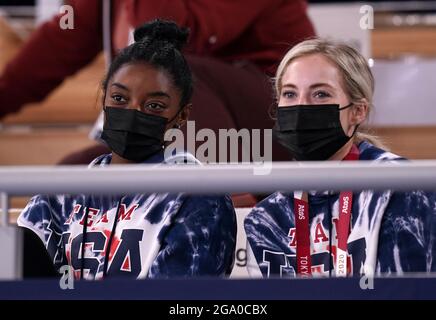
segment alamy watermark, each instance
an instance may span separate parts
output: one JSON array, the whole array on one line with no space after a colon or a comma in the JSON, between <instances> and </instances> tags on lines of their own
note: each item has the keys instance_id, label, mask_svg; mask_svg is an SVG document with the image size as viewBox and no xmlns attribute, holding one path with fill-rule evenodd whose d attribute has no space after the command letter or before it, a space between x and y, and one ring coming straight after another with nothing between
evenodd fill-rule
<instances>
[{"instance_id":1,"label":"alamy watermark","mask_svg":"<svg viewBox=\"0 0 436 320\"><path fill-rule=\"evenodd\" d=\"M239 130L233 129L219 129L218 132L205 128L195 131L195 121L187 121L186 136L182 130L178 129L171 129L166 131L164 139L167 143L165 150L165 159L170 159L175 153L181 153L186 150L197 158L200 162L209 164L218 163L236 163L238 162L255 164L253 171L254 175L266 175L270 173L272 169L272 129L248 129L244 128Z\"/></svg>"},{"instance_id":2,"label":"alamy watermark","mask_svg":"<svg viewBox=\"0 0 436 320\"><path fill-rule=\"evenodd\" d=\"M59 22L59 27L63 30L70 30L74 29L74 10L72 6L70 5L62 5L60 8L59 12L61 15Z\"/></svg>"},{"instance_id":3,"label":"alamy watermark","mask_svg":"<svg viewBox=\"0 0 436 320\"><path fill-rule=\"evenodd\" d=\"M59 285L62 290L65 290L70 289L70 290L74 289L74 272L72 267L68 265L63 265L59 270L60 275L61 273L61 277L59 281Z\"/></svg>"},{"instance_id":4,"label":"alamy watermark","mask_svg":"<svg viewBox=\"0 0 436 320\"><path fill-rule=\"evenodd\" d=\"M59 22L59 27L63 30L70 30L74 29L74 8L70 5L61 5L59 12L61 15ZM370 5L364 5L360 7L359 12L363 15L360 19L359 24L361 29L366 30L370 29L370 30L374 29L374 8Z\"/></svg>"},{"instance_id":5,"label":"alamy watermark","mask_svg":"<svg viewBox=\"0 0 436 320\"><path fill-rule=\"evenodd\" d=\"M362 290L373 290L374 288L374 272L372 267L366 266L364 268L364 275L362 276L361 277L359 281L359 285Z\"/></svg>"},{"instance_id":6,"label":"alamy watermark","mask_svg":"<svg viewBox=\"0 0 436 320\"><path fill-rule=\"evenodd\" d=\"M362 15L359 22L360 28L364 30L370 30L374 29L374 10L372 6L370 5L365 5L361 6L359 11Z\"/></svg>"}]
</instances>

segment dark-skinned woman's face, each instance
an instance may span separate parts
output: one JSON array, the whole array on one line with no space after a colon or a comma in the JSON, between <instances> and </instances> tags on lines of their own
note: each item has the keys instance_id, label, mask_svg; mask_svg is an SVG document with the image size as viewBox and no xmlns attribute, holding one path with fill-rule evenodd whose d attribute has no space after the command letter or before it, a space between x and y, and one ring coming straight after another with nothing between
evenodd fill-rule
<instances>
[{"instance_id":1,"label":"dark-skinned woman's face","mask_svg":"<svg viewBox=\"0 0 436 320\"><path fill-rule=\"evenodd\" d=\"M167 129L174 127L176 125L182 125L187 119L189 112L189 107L184 109L178 114L181 108L186 106L180 106L180 101L181 97L180 90L174 84L167 72L144 63L130 63L124 65L117 70L109 81L106 90L104 106L119 108L135 109L144 113L164 117L172 121L168 123Z\"/></svg>"}]
</instances>

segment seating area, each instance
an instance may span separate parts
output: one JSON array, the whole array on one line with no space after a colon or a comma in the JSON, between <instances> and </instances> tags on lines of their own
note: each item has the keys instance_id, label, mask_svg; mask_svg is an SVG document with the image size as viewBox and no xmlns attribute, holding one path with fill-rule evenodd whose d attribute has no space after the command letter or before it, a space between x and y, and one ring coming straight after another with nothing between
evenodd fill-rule
<instances>
[{"instance_id":1,"label":"seating area","mask_svg":"<svg viewBox=\"0 0 436 320\"><path fill-rule=\"evenodd\" d=\"M356 37L356 46L362 55L355 65L360 65L365 59L372 70L372 73L367 71L367 64L363 62L364 68L359 69L358 75L367 74L366 79L371 80L365 82L369 85L366 86L367 91L371 91L368 88L373 86L372 77L374 74L376 91L374 97L374 111L371 110L370 121L365 124L368 133L372 134L378 137L386 147L385 149L393 153L398 154L412 160L425 159L436 159L436 148L434 142L436 138L436 111L434 111L433 105L436 98L436 92L432 88L433 84L431 80L433 76L433 71L436 72L436 46L433 45L436 43L436 30L434 27L409 24L411 25L393 25L388 21L395 20L388 13L385 12L376 14L376 20L375 18L376 27L375 29L362 31L363 27L353 26L358 29L357 34L365 33L365 36L361 38ZM64 80L62 84L43 101L24 106L20 112L8 116L0 120L0 148L2 151L0 154L0 167L5 167L8 172L5 173L9 175L12 166L17 167L21 174L23 170L22 166L57 166L66 157L73 153L95 145L97 142L90 138L90 132L93 127L95 121L101 112L102 106L101 82L106 70L106 61L103 53L100 53L90 64L79 72ZM231 195L236 212L237 226L237 235L236 248L235 252L231 251L229 255L235 256L235 261L231 278L235 279L239 278L243 279L249 277L247 269L247 250L254 255L255 253L254 246L251 244L252 251L247 244L247 236L250 242L252 238L250 232L249 224L247 223L254 215L258 211L263 215L268 214L270 210L267 205L263 209L261 204L259 211L253 210L253 206L266 196L266 194L256 194L260 190L254 188L248 191L242 190L242 192L249 192L251 191L255 194L246 193L231 194ZM165 170L159 178L159 181L168 181L169 184L163 188L159 189L156 182L156 184L152 182L150 178L156 169L155 167L149 172L144 171L144 168L137 170L147 175L139 176L135 171L135 175L127 176L125 171L121 172L121 174L116 176L116 183L109 183L105 181L99 185L95 186L91 189L76 191L79 189L71 190L60 190L61 187L57 185L50 190L42 190L41 193L53 194L58 193L64 193L77 194L75 193L91 194L95 189L96 193L105 193L113 195L117 192L123 192L127 195L131 194L131 189L127 189L133 185L137 187L145 194L154 196L157 192L161 192L162 189L166 192L173 192L173 190L169 190L175 183L176 179L167 178L173 176L168 174L168 168L164 167ZM73 221L84 225L81 241L81 258L82 263L81 270L82 273L80 277L83 279L83 270L88 267L84 268L84 255L87 245L91 242L86 238L87 232L87 227L92 225L92 222L88 223L92 217L90 214L95 214L96 209L92 207L92 201L84 202L79 205L76 199L71 200L69 199L71 207L67 207L64 202L57 206L54 201L47 201L45 198L40 201L43 209L38 208L37 215L37 221L29 220L32 224L37 225L37 224L45 226L46 224L51 227L50 217L47 221L49 214L45 214L44 211L47 207L54 208L58 207L62 209L62 213L58 216L66 216L70 211L70 222L60 222L64 226L68 226ZM0 208L0 213L3 214L6 209L10 209L9 216L9 221L16 230L21 228L15 228L18 216L29 201L31 196L30 194L26 196L16 196L13 194L26 194L38 189L38 190L42 189L44 184L40 180L40 176L36 179L27 172L18 178L17 175L12 175L11 180L3 179L4 185L13 186L14 182L17 181L22 184L17 188L13 189L12 187L8 190L4 189L0 195L2 198L2 205ZM23 46L26 40L31 36L33 25L31 24L25 28L20 30L17 29L17 25L14 21L14 17L3 16L0 9L0 74L7 64L19 51ZM112 132L115 136L114 140L116 145L122 138L129 137L137 138L144 134L140 132L136 133L136 137L132 132L133 132L129 127L117 137L115 133L119 133L120 129L115 126L112 128L109 127L110 119L110 112L115 110L120 112L125 111L129 112L133 111L137 113L134 109L141 105L141 109L144 104L148 107L148 102L142 103L146 94L141 93L141 94L138 98L134 98L133 91L134 93L137 87L142 89L145 83L149 83L149 77L144 80L140 80L137 86L133 87L135 89L130 89L126 86L117 83L113 85L114 87L118 85L128 91L129 95L125 97L125 101L129 101L129 108L132 110L122 110L123 108L121 104L118 105L119 108L107 108L105 127L108 138ZM222 176L221 172L217 172L219 176L210 174L204 174L205 177L210 178L210 180L206 180L206 184L202 184L200 190L187 189L191 184L179 179L182 183L183 192L199 193L228 192L229 194L233 191L239 192L241 188L230 189L234 185L236 185L235 181L246 181L242 179L235 178L235 174L232 172L226 177L229 184L218 191L209 189L206 190L206 185L212 186L219 185L218 181L220 176ZM72 186L75 184L71 180L77 179L76 183L80 188L91 185L96 179L91 175L96 172L105 174L103 178L107 179L107 173L104 169L100 170L91 170L87 169L82 172L83 176L79 176L70 166L64 171L71 175L67 178L63 177L59 178L59 174L54 174L45 172L45 175L51 177L55 176L57 180ZM112 244L112 239L114 236L118 221L124 221L124 216L129 217L125 219L130 221L130 215L138 205L132 210L127 211L127 205L123 203L128 196L119 198L118 204L115 213L112 233L108 239L107 234L104 240L109 239L106 252L114 251L111 246ZM295 181L297 176L289 166L282 169L281 175L275 176L273 174L268 177L275 183L274 190L289 190L289 185L283 184L277 184L278 180L283 179L286 183ZM349 160L348 156L342 156L339 158L338 154L353 154L354 158L350 160L359 160L359 152L352 144L352 141L345 139L345 137L343 147L348 140L351 143L346 146L355 151L350 151L345 148L337 148L327 155L327 152L324 159L330 160L335 159L340 159ZM394 190L402 190L400 184L392 184L389 186L365 186L351 187L345 190L350 195L347 199L345 206L348 206L348 201L351 201L350 207L352 208L352 200L347 200L353 198L353 192L357 192L358 190L365 190L366 193L369 190L387 190L391 191L391 185ZM328 178L327 182L323 185L318 183L311 189L306 186L301 186L301 180L295 190L313 190L316 188L323 190L334 190L332 189L326 189L334 185L332 177L348 176L350 178L348 175L331 171L330 167L326 175L324 172L324 178ZM289 226L289 224L285 224L285 231L281 233L286 237L293 237L294 240L291 241L287 238L280 243L286 243L290 247L296 246L295 241L297 240L291 232L296 232L297 226L296 227L297 221L296 214L298 208L298 213L300 216L300 207L294 206L294 216L295 228ZM308 212L309 208L309 199L313 199L311 194L304 192L304 199L303 197L303 192L294 192L295 200L304 202ZM325 245L328 249L329 258L333 253L339 256L341 248L339 246L332 246L332 242L331 239L327 246L327 238L326 236ZM402 186L411 189L417 186L415 185L411 185L409 174L410 174L410 170L404 171L407 175ZM339 122L337 113L333 113L336 121L339 125L335 127L336 129L342 125L343 131L347 131L344 126L342 114ZM164 95L166 96L172 101L170 96L160 90L153 89L153 92L148 94L149 96ZM373 152L378 156L373 158L375 162L383 157L378 155L379 150L376 150L370 146L366 151L368 152ZM126 265L125 269L131 269L130 250L129 252L129 260L122 261L122 268ZM282 254L286 265L281 264L277 264L280 268L280 275L283 269L281 267L292 263L287 260L289 255ZM328 216L323 210L319 213L336 223L334 214L330 212ZM330 220L329 236L332 240L335 234L330 231L337 227ZM252 176L250 171L250 177L246 180L253 186L264 186L264 183L255 183L251 180ZM320 6L313 17L318 17L326 14ZM23 189L23 186L30 185L35 181L39 184L33 189ZM76 219L73 214L77 214L82 209L86 212L82 218ZM345 68L339 68L341 72L346 73L341 80L347 79L352 72L344 71ZM341 192L339 203L335 208L338 208L344 204L344 197ZM105 209L101 209L100 213L107 218L107 214L110 212L111 214L115 211L111 211ZM144 65L139 66L132 63L128 66L134 68L134 71L140 70ZM300 77L295 76L295 79L305 79L310 72L303 72ZM122 187L120 187L120 180L124 177L128 177L126 184ZM324 82L324 80L320 86L319 82L310 86L310 90L315 87L322 86L327 86ZM268 204L275 203L282 205L282 201L273 199L268 201ZM268 277L269 273L270 264L269 260L265 260L265 254L263 251L263 262L268 264ZM179 128L183 126L176 117L171 119L176 119L176 124L173 126ZM265 224L268 231L269 230L274 230L274 224ZM157 149L153 149L150 154L154 155L159 148L162 148L162 144L158 144ZM246 220L245 225L247 229L247 234L245 234L244 220L251 211L253 213ZM301 176L303 180L307 180L310 174L305 172ZM369 102L372 102L372 92L365 96ZM331 194L327 192L327 199L329 208L330 208ZM107 97L113 97L114 102L116 99L116 93L108 93ZM302 96L300 89L295 89L295 96ZM124 123L115 117L113 121L117 125ZM301 140L304 149L310 150L305 141ZM143 183L154 190L148 190L144 191L144 186L139 183ZM208 216L202 212L212 212L212 210L208 209L201 212L201 215L196 216ZM202 228L202 233L207 234L204 230L205 223L198 223ZM103 188L110 185L116 191L112 190L108 191ZM297 88L293 81L283 87L289 86ZM127 142L123 145L121 150L126 150L129 145ZM233 240L233 234L229 236L226 232L225 238L228 239ZM316 117L311 114L307 118L309 122ZM383 180L378 174L373 178L376 178L378 182ZM298 217L298 219L303 220L308 223L309 219L304 217ZM335 165L339 165L342 171L344 168L344 163L338 163ZM341 239L338 227L336 234L336 238ZM334 94L329 96L332 100L337 98L337 94ZM189 178L193 177L197 180L197 175L189 173ZM137 145L133 144L136 148L132 150L138 154L139 154ZM112 148L117 154L122 155L122 151L118 152L116 148ZM293 130L292 134L300 129L283 129L289 131ZM112 159L112 164L116 163L117 158L114 156ZM102 230L102 234L106 234L107 228L106 226ZM131 161L140 163L145 158L137 159L139 160ZM282 196L279 194L280 199L288 199L288 196ZM344 225L348 227L350 224L350 220L347 220ZM228 230L233 230L235 229L219 226L223 229ZM359 168L355 171L364 172L364 168ZM169 206L161 206L168 212ZM219 113L217 118L221 119L223 113ZM285 96L284 92L279 89L281 96ZM317 143L323 140L316 140L311 137L311 139ZM170 77L167 83L171 83L171 81L175 79ZM319 104L326 104L324 100L320 100ZM109 255L106 255L104 259L113 258ZM134 59L129 61L137 62L137 55ZM404 88L408 89L411 88L409 95ZM239 103L238 105L247 105L251 106L251 104ZM320 122L328 123L328 126L333 127L326 121L321 120ZM151 127L146 121L144 127ZM357 110L358 108L353 109L349 109L345 112ZM31 177L26 181L22 176ZM225 75L226 81L230 76L226 73ZM174 108L178 108L178 104L173 103ZM228 219L234 224L234 220L232 217ZM166 69L162 67L161 69L157 68L159 72ZM346 275L347 272L347 267L343 267ZM356 17L347 17L354 21ZM428 177L428 171L425 171L424 175ZM302 193L301 197L299 199L297 193ZM229 209L228 213L232 215L232 209ZM345 8L344 15L346 17L346 10L351 8ZM311 64L311 66L315 65L318 69L323 70L317 66L319 65ZM305 158L315 160L319 158L314 157L312 158ZM330 62L334 60L331 56L329 56ZM418 106L420 109L416 112L414 112L414 108L418 109ZM280 104L280 106L288 106L288 104ZM156 138L154 139L158 142L163 141ZM50 181L44 185L48 185L54 181ZM344 234L348 237L348 229ZM248 113L255 114L251 109ZM311 128L310 135L315 131ZM323 23L329 23L327 18ZM207 81L207 83L217 83L212 81ZM155 225L155 222L150 222L150 225ZM95 225L98 223L94 223L93 229L96 230ZM167 227L166 223L164 227L170 230L172 229ZM308 239L310 240L310 234L308 230ZM112 88L112 82L108 82L111 84L108 87ZM10 228L6 223L4 223L5 227ZM348 81L347 86L351 88L351 86ZM131 121L135 125L137 126L137 122ZM387 154L392 155L387 152L382 155L384 156ZM359 234L368 234L363 231ZM339 264L340 259L334 262ZM348 54L354 50L349 49ZM367 176L362 176L359 178L367 178ZM310 258L310 247L309 249L308 255ZM194 78L199 75L194 73ZM346 95L351 95L348 90ZM252 121L247 126L256 122ZM100 247L105 248L105 243ZM184 114L179 111L176 116L179 114ZM207 165L205 169L211 169ZM174 173L174 177L180 177ZM246 189L248 184L242 187ZM355 203L360 203L364 201L357 201ZM184 208L181 204L178 208ZM360 212L358 209L352 212ZM309 217L309 213L306 213L306 217ZM259 224L261 220L254 222ZM319 232L320 229L316 229L315 232ZM208 117L213 119L215 118L208 115ZM319 94L314 92L313 96ZM353 127L347 126L349 130ZM297 153L293 148L295 156ZM9 199L9 203L5 200L3 199ZM329 271L331 266L329 260ZM129 167L128 172L133 168ZM109 203L113 202L112 197ZM52 241L55 238L50 236ZM141 42L140 46L145 46ZM141 54L141 56L146 56L146 54ZM355 84L359 82L353 80ZM172 82L177 84L177 80ZM148 110L144 112L148 115ZM118 161L122 164L126 162ZM198 166L201 170L203 166ZM86 178L90 178L86 183ZM215 183L209 183L209 181L213 181ZM53 213L54 217L58 213ZM322 222L318 224L322 227ZM104 274L108 270L104 269ZM355 4L356 8L360 5ZM148 41L150 38L144 38ZM148 63L152 60L148 60L146 62ZM164 105L162 109L167 108ZM281 189L276 187L280 185ZM189 211L193 213L198 211ZM22 215L27 218L28 215ZM184 223L185 223L185 220L180 220ZM13 239L19 239L18 236ZM298 244L301 241L299 237ZM233 241L231 247L233 250ZM346 266L348 262L346 260L345 265ZM287 111L284 107L282 110ZM225 110L223 109L214 109L217 110ZM282 173L289 174L286 176ZM154 210L153 206L149 207ZM341 211L337 212L344 212L342 208ZM271 220L275 219L274 215ZM119 238L124 241L123 237ZM363 249L367 250L368 246ZM318 179L318 175L316 175L316 179ZM59 197L56 199L60 199L63 197ZM72 239L70 243L74 243ZM342 241L338 240L338 244ZM49 248L48 244L45 248ZM205 251L209 252L209 248ZM345 252L349 249L345 248ZM110 78L110 81L115 81ZM312 109L307 111L312 112ZM218 218L218 215L213 216ZM191 243L192 243L191 238L189 238ZM138 36L136 32L135 37ZM249 92L252 93L254 89ZM307 96L311 95L309 92ZM4 97L8 95L1 95ZM165 117L163 121L165 124ZM112 146L109 141L108 144ZM111 168L117 166L110 166ZM134 207L130 205L129 208ZM172 122L168 121L167 124ZM355 121L352 125L356 124ZM10 197L8 198L9 194L10 191ZM5 222L6 218L2 221ZM277 252L270 252L276 254L276 253ZM344 7L348 7L345 4ZM337 64L341 64L338 61ZM236 86L232 86L234 89ZM351 106L354 103L350 103ZM367 110L363 110L364 113ZM279 114L282 111L278 111ZM166 117L168 119L172 117ZM360 159L364 159L362 156ZM391 159L388 156L387 159ZM316 171L314 174L318 174ZM219 207L217 204L215 207ZM19 245L13 245L17 247ZM336 273L338 276L340 273ZM11 88L9 91L12 92ZM344 135L341 131L342 136ZM431 182L433 183L434 178ZM366 91L362 89L361 91ZM320 107L319 105L315 107ZM333 261L330 257L329 259ZM262 112L256 113L259 114Z\"/></svg>"},{"instance_id":2,"label":"seating area","mask_svg":"<svg viewBox=\"0 0 436 320\"><path fill-rule=\"evenodd\" d=\"M31 104L18 113L7 117L1 121L0 140L0 148L8 151L0 153L0 165L47 165L56 164L61 158L70 153L94 143L88 137L89 131L100 110L99 85L104 74L105 64L102 53L85 69L68 79L43 102ZM408 29L403 27L399 30L388 27L380 27L371 31L371 45L374 59L398 56L410 52L411 48L419 55L436 57L436 52L433 45L436 34L435 28ZM392 151L413 159L425 159L436 158L436 149L428 148L430 142L436 138L436 126L404 126L398 127L378 126L371 129L382 138ZM24 40L5 18L0 17L0 72L22 45Z\"/></svg>"},{"instance_id":3,"label":"seating area","mask_svg":"<svg viewBox=\"0 0 436 320\"><path fill-rule=\"evenodd\" d=\"M2 120L0 127L0 148L5 151L0 154L0 165L53 165L72 152L88 147L94 143L88 136L90 130L100 111L100 82L104 74L105 66L104 55L100 54L90 65L75 75L65 80L61 86L40 103L34 103L24 108L21 112L9 116ZM372 55L374 59L382 59L396 57L406 54L413 48L415 54L430 57L436 57L436 52L432 44L436 38L436 32L434 28L405 28L397 29L387 26L381 26L371 31L371 41ZM436 126L377 126L371 128L371 132L379 136L392 151L412 159L436 159L436 148L428 148L436 138ZM6 18L0 16L0 72L6 63L16 54L29 34L18 32ZM234 201L241 207L246 207L255 203L256 199L248 195L234 195ZM20 208L28 202L28 197L14 197L11 202L11 208Z\"/></svg>"},{"instance_id":4,"label":"seating area","mask_svg":"<svg viewBox=\"0 0 436 320\"><path fill-rule=\"evenodd\" d=\"M92 64L77 74L68 79L46 99L40 103L35 103L25 107L19 113L8 116L1 121L0 140L0 147L8 152L0 153L0 165L46 165L55 164L67 154L88 146L93 143L88 137L89 130L100 111L100 105L99 88L105 65L103 55L99 55ZM5 19L0 17L0 73L6 64L20 48L24 41Z\"/></svg>"}]
</instances>

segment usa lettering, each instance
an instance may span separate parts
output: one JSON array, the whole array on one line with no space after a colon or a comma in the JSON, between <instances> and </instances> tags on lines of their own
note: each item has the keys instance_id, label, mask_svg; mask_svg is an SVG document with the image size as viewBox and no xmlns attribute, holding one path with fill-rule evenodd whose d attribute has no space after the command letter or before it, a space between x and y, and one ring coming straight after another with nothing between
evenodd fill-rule
<instances>
[{"instance_id":1,"label":"usa lettering","mask_svg":"<svg viewBox=\"0 0 436 320\"><path fill-rule=\"evenodd\" d=\"M310 228L310 237L312 245L311 256L312 263L311 274L328 274L329 268L336 271L338 275L344 275L358 273L365 258L364 249L366 245L364 238L348 243L348 253L337 248L337 239L338 219L332 219L332 223L333 229L331 233L332 239L331 247L330 248L329 231L324 228L321 221ZM297 246L296 228L290 228L288 234L289 240L288 245L295 253ZM281 262L281 268L290 268L296 266L296 259L292 259L287 256L287 263ZM333 265L329 262L333 260ZM279 273L284 273L281 269ZM279 260L276 256L275 260ZM264 261L269 263L271 261Z\"/></svg>"},{"instance_id":2,"label":"usa lettering","mask_svg":"<svg viewBox=\"0 0 436 320\"><path fill-rule=\"evenodd\" d=\"M86 216L86 212L88 212L87 223L87 227L91 227L97 224L105 224L110 223L110 219L108 219L108 212L103 213L105 214L100 215L100 208L84 207L78 203L74 207L68 218L64 224L69 225L76 220L80 220L79 224L84 226ZM118 216L118 222L123 221L127 221L131 220L134 213L139 206L139 204L135 204L127 208L125 204L121 204L119 209ZM114 216L116 210L112 210L111 214Z\"/></svg>"},{"instance_id":3,"label":"usa lettering","mask_svg":"<svg viewBox=\"0 0 436 320\"><path fill-rule=\"evenodd\" d=\"M81 267L83 266L88 278L94 278L99 271L103 267L104 261L104 255L105 249L108 244L108 237L103 231L92 231L87 233L85 245L89 252L85 252L84 258L81 255L81 248L83 241L83 233L72 237L70 233L64 233L62 236L63 245L66 250L67 258L75 273L75 277L79 278ZM143 236L144 231L137 229L124 229L119 238L115 237L110 250L112 254L109 255L109 264L108 274L118 276L127 275L137 277L141 271L140 250L140 246Z\"/></svg>"},{"instance_id":4,"label":"usa lettering","mask_svg":"<svg viewBox=\"0 0 436 320\"><path fill-rule=\"evenodd\" d=\"M264 250L263 253L263 262L266 269L261 272L265 273L268 277L275 277L279 276L283 278L294 278L296 274L297 259L295 254L286 254L283 252L279 252ZM337 262L336 255L338 250L335 245L330 248L327 243L321 250L314 250L311 256L311 260L312 264L311 269L312 274L328 276L330 271L332 271L336 268L331 263L332 260L335 265ZM366 242L364 237L348 243L348 254L344 254L341 258L342 262L347 258L347 274L352 274L356 276L360 275L360 271L363 264L366 259ZM308 260L300 260L306 262Z\"/></svg>"},{"instance_id":5,"label":"usa lettering","mask_svg":"<svg viewBox=\"0 0 436 320\"><path fill-rule=\"evenodd\" d=\"M310 236L312 237L311 238L315 244L322 243L328 244L329 243L329 239L327 235L328 234L321 223L318 223L315 228L314 234ZM288 238L289 236L291 240L289 243L289 247L295 249L297 244L296 233L296 228L290 228L288 234ZM338 219L334 219L334 223L336 224Z\"/></svg>"}]
</instances>

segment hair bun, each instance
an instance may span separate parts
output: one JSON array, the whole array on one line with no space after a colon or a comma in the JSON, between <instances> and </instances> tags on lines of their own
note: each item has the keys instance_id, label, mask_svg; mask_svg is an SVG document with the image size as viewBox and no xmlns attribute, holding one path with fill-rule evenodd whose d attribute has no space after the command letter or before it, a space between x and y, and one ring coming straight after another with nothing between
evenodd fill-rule
<instances>
[{"instance_id":1,"label":"hair bun","mask_svg":"<svg viewBox=\"0 0 436 320\"><path fill-rule=\"evenodd\" d=\"M180 51L187 42L189 34L189 30L186 28L181 28L175 23L171 21L156 19L137 28L134 32L134 38L135 42L147 41L148 39L150 42L157 41L166 41L173 44Z\"/></svg>"}]
</instances>

